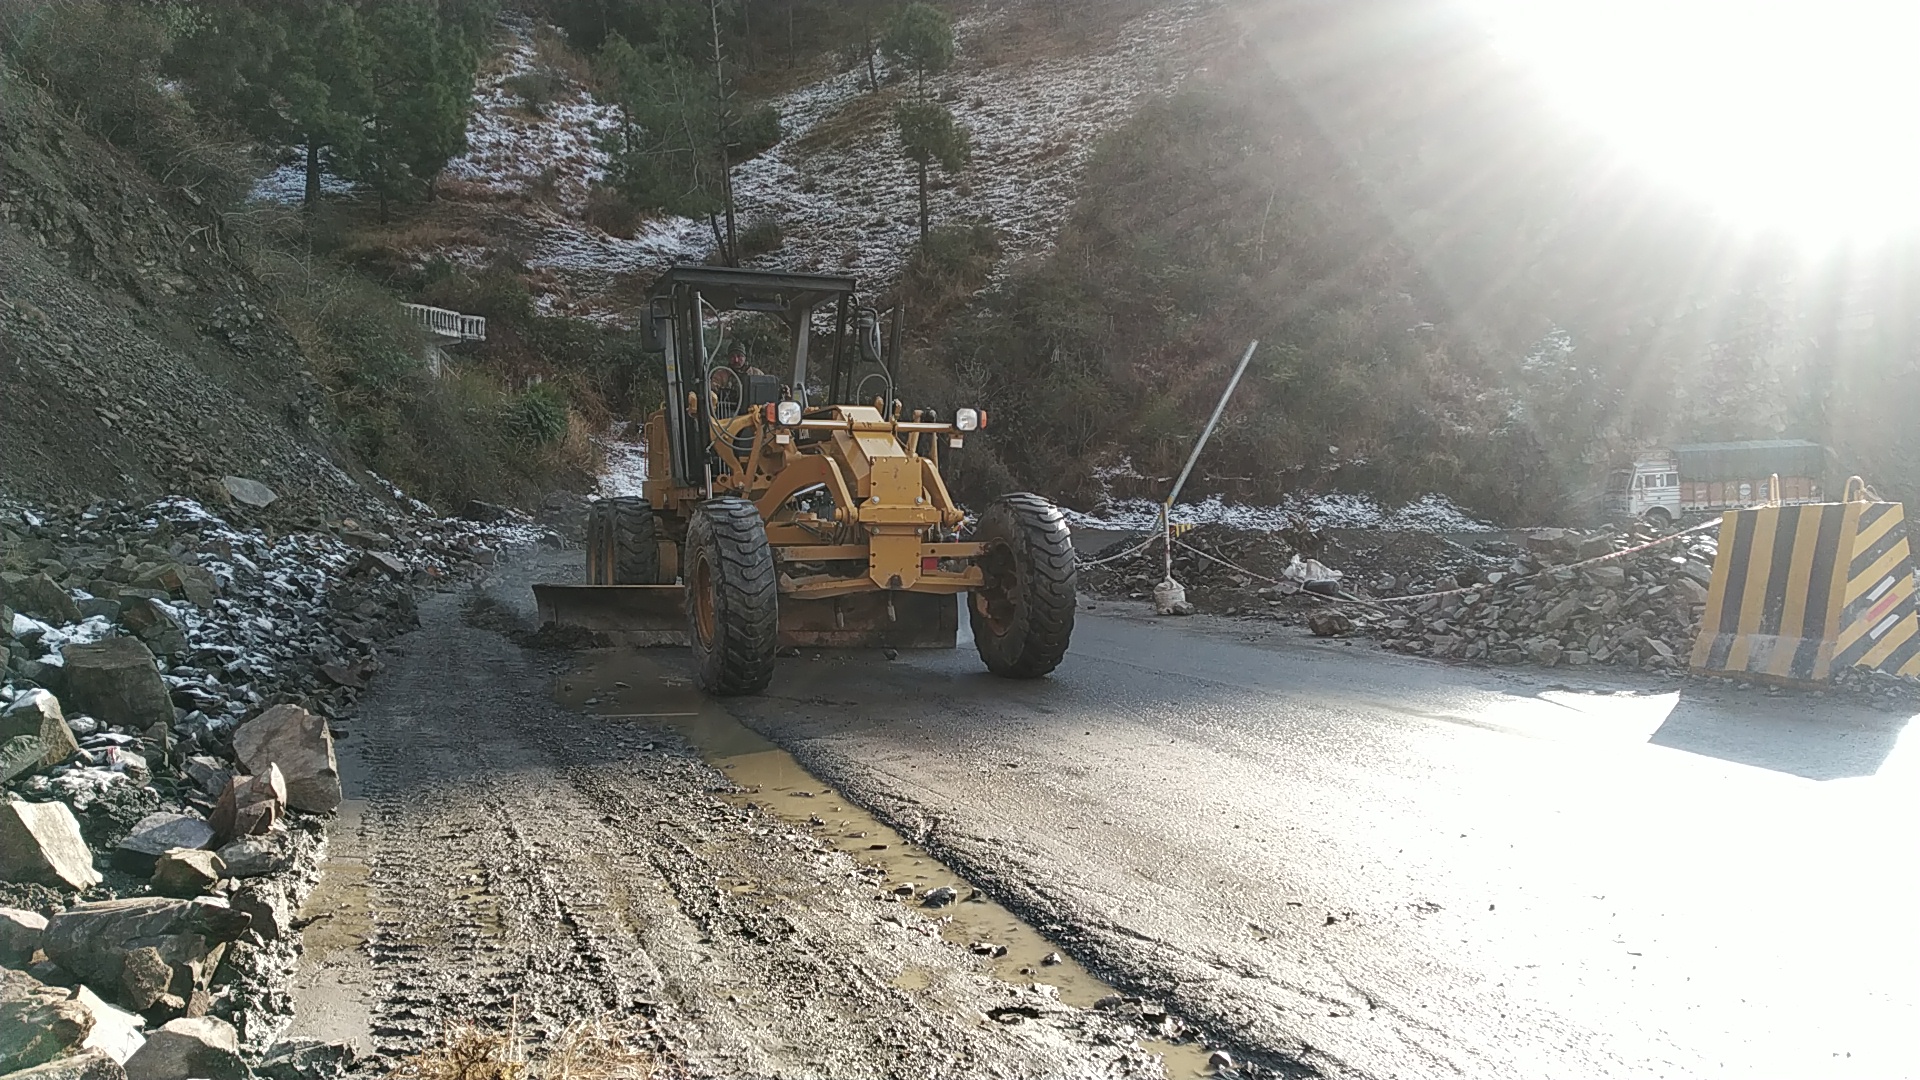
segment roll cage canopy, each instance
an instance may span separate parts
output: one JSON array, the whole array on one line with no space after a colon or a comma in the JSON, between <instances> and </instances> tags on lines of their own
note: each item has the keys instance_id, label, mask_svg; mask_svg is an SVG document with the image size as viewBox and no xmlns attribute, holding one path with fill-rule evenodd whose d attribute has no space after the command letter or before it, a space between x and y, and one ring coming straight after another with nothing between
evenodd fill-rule
<instances>
[{"instance_id":1,"label":"roll cage canopy","mask_svg":"<svg viewBox=\"0 0 1920 1080\"><path fill-rule=\"evenodd\" d=\"M763 365L792 397L810 408L832 404L856 404L855 395L876 368L884 378L886 396L892 397L892 376L881 361L877 314L857 306L857 283L853 277L678 264L661 276L649 294L644 344L649 351L663 353L668 424L673 443L674 481L683 486L704 484L709 463L709 442L715 418L706 388L715 358L708 353L706 329L711 317L730 312L762 313L777 317L787 329L788 357L784 364ZM819 385L809 385L809 364L816 351L828 369ZM814 324L823 315L831 320L824 334Z\"/></svg>"}]
</instances>

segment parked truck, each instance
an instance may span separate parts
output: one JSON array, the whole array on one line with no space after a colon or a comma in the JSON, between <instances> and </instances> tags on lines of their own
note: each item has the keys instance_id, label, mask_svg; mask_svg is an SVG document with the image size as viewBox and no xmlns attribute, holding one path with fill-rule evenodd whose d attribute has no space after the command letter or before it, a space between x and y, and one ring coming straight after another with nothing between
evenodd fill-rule
<instances>
[{"instance_id":1,"label":"parked truck","mask_svg":"<svg viewBox=\"0 0 1920 1080\"><path fill-rule=\"evenodd\" d=\"M1827 479L1835 473L1830 452L1819 443L1794 439L1689 444L1644 452L1631 463L1618 466L1609 475L1606 505L1609 515L1620 520L1642 520L1662 528L1689 517L1768 502L1774 478L1778 478L1778 499L1784 503L1812 503L1826 500Z\"/></svg>"}]
</instances>

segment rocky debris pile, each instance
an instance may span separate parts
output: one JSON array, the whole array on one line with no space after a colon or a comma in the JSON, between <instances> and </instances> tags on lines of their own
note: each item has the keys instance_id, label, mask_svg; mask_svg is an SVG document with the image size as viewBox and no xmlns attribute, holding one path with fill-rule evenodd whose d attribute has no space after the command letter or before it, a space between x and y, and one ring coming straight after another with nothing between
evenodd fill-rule
<instances>
[{"instance_id":1,"label":"rocky debris pile","mask_svg":"<svg viewBox=\"0 0 1920 1080\"><path fill-rule=\"evenodd\" d=\"M1872 669L1848 668L1835 673L1834 684L1837 689L1869 700L1880 710L1907 712L1920 708L1920 678L1899 675Z\"/></svg>"},{"instance_id":2,"label":"rocky debris pile","mask_svg":"<svg viewBox=\"0 0 1920 1080\"><path fill-rule=\"evenodd\" d=\"M1221 614L1261 614L1287 621L1300 621L1323 605L1296 595L1300 590L1287 580L1286 571L1295 558L1318 560L1342 572L1342 588L1357 595L1391 595L1422 590L1447 577L1477 581L1481 572L1503 566L1516 548L1496 540L1481 540L1470 547L1425 531L1338 528L1317 530L1298 520L1283 529L1250 531L1223 524L1202 525L1176 539L1172 576L1186 588L1186 599L1200 611ZM1165 575L1164 554L1158 544L1102 565L1098 560L1127 552L1145 537L1134 537L1087 555L1078 575L1081 587L1097 595L1146 599Z\"/></svg>"},{"instance_id":3,"label":"rocky debris pile","mask_svg":"<svg viewBox=\"0 0 1920 1080\"><path fill-rule=\"evenodd\" d=\"M1486 573L1479 583L1439 581L1438 587L1456 591L1355 616L1356 626L1381 640L1382 647L1410 654L1511 664L1529 662L1542 666L1604 664L1660 671L1684 672L1711 581L1717 541L1709 534L1695 534L1640 552L1598 562L1587 561L1643 544L1651 536L1605 532L1589 535L1561 529L1541 529L1529 535L1524 549L1502 569Z\"/></svg>"},{"instance_id":4,"label":"rocky debris pile","mask_svg":"<svg viewBox=\"0 0 1920 1080\"><path fill-rule=\"evenodd\" d=\"M58 512L0 503L0 860L0 1032L0 1074L166 1079L247 1075L244 1057L267 1049L286 1022L285 985L299 950L292 919L312 881L324 831L320 819L342 800L334 744L379 662L376 645L413 625L415 593L483 571L503 547L544 537L517 512L482 505L470 520L312 521L304 528L240 520L280 501L270 492L236 482L228 517L178 497L141 507L105 504ZM14 1039L15 1019L38 1023L39 1037Z\"/></svg>"}]
</instances>

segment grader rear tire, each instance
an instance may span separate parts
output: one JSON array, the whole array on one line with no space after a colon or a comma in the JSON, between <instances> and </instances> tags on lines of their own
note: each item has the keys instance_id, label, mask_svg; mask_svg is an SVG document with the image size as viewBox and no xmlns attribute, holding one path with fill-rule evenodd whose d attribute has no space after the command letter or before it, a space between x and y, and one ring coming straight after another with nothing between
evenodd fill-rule
<instances>
[{"instance_id":1,"label":"grader rear tire","mask_svg":"<svg viewBox=\"0 0 1920 1080\"><path fill-rule=\"evenodd\" d=\"M609 585L643 585L662 584L661 559L656 516L645 498L621 497L602 501L608 508L609 534L606 538L611 576Z\"/></svg>"},{"instance_id":2,"label":"grader rear tire","mask_svg":"<svg viewBox=\"0 0 1920 1080\"><path fill-rule=\"evenodd\" d=\"M752 503L740 498L714 498L698 505L689 523L684 558L689 635L699 683L709 693L724 696L755 694L765 689L773 675L778 631L777 583L773 556L760 515Z\"/></svg>"},{"instance_id":3,"label":"grader rear tire","mask_svg":"<svg viewBox=\"0 0 1920 1080\"><path fill-rule=\"evenodd\" d=\"M604 500L589 505L584 546L586 556L588 584L597 586L612 584L609 536L611 528L611 511Z\"/></svg>"},{"instance_id":4,"label":"grader rear tire","mask_svg":"<svg viewBox=\"0 0 1920 1080\"><path fill-rule=\"evenodd\" d=\"M975 643L982 660L994 674L1009 678L1037 678L1052 672L1062 661L1069 646L1076 605L1075 558L1070 534L1058 507L1036 495L1018 492L996 499L981 516L974 538L986 546L977 560L986 582L970 594L968 608Z\"/></svg>"}]
</instances>

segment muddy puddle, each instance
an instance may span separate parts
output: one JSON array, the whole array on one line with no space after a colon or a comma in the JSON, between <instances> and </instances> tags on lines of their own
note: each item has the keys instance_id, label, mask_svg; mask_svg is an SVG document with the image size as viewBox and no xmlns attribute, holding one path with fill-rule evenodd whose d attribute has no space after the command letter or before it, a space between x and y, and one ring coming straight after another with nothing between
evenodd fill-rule
<instances>
[{"instance_id":1,"label":"muddy puddle","mask_svg":"<svg viewBox=\"0 0 1920 1080\"><path fill-rule=\"evenodd\" d=\"M660 651L621 647L589 654L575 671L556 680L555 697L562 704L613 721L678 732L741 790L720 796L739 806L753 805L885 875L872 878L877 893L899 896L902 915L934 921L944 939L977 954L996 978L1019 986L1042 984L1053 987L1062 1003L1085 1009L1119 993L1007 909L992 900L923 849L813 776L785 751L740 722L702 692ZM1144 1049L1161 1056L1171 1079L1213 1076L1200 1045L1142 1041ZM925 990L935 983L930 971L907 966L891 982L909 994ZM942 889L952 890L950 901L927 907L927 894ZM738 891L753 891L754 882L722 883Z\"/></svg>"}]
</instances>

